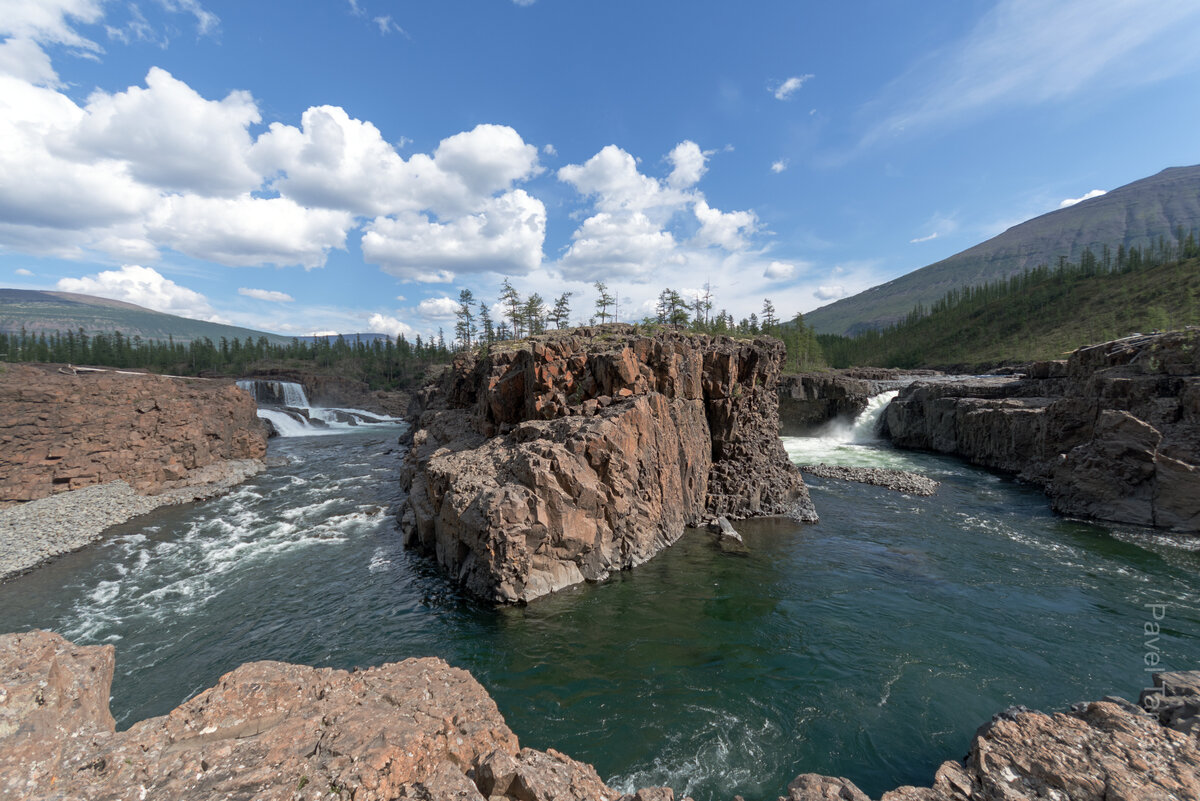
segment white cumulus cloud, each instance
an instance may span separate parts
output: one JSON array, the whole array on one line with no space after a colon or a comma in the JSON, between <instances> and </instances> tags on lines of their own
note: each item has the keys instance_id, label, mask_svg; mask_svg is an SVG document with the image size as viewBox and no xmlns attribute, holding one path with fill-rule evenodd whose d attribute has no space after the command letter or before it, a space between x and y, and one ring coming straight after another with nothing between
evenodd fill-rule
<instances>
[{"instance_id":1,"label":"white cumulus cloud","mask_svg":"<svg viewBox=\"0 0 1200 801\"><path fill-rule=\"evenodd\" d=\"M1060 209L1072 206L1086 200L1105 195L1107 191L1098 189L1093 189L1082 196L1078 198L1070 198L1062 200L1058 207Z\"/></svg>"},{"instance_id":2,"label":"white cumulus cloud","mask_svg":"<svg viewBox=\"0 0 1200 801\"><path fill-rule=\"evenodd\" d=\"M191 195L165 197L148 227L153 238L186 255L231 266L299 265L309 269L322 266L330 249L344 249L348 229L353 225L353 216L346 212L323 209L309 209L285 198L257 198L247 195L236 198L211 198Z\"/></svg>"},{"instance_id":3,"label":"white cumulus cloud","mask_svg":"<svg viewBox=\"0 0 1200 801\"><path fill-rule=\"evenodd\" d=\"M447 274L489 272L524 274L536 268L541 262L546 223L545 208L541 201L520 188L490 200L475 213L438 221L422 213L411 212L378 218L366 226L362 239L362 250L367 261L380 265L387 273L406 280L444 281Z\"/></svg>"},{"instance_id":4,"label":"white cumulus cloud","mask_svg":"<svg viewBox=\"0 0 1200 801\"><path fill-rule=\"evenodd\" d=\"M59 290L91 295L124 301L157 311L198 319L213 321L222 321L203 295L180 285L165 277L152 268L136 265L125 265L117 270L109 270L81 278L62 278L55 284Z\"/></svg>"},{"instance_id":5,"label":"white cumulus cloud","mask_svg":"<svg viewBox=\"0 0 1200 801\"><path fill-rule=\"evenodd\" d=\"M706 163L708 154L704 153L696 143L689 140L677 144L668 155L668 159L673 164L673 169L667 179L667 184L676 189L685 189L694 186L702 177L707 169Z\"/></svg>"},{"instance_id":6,"label":"white cumulus cloud","mask_svg":"<svg viewBox=\"0 0 1200 801\"><path fill-rule=\"evenodd\" d=\"M773 162L770 167L771 171L777 174L781 173L787 169L789 165L788 159L781 159Z\"/></svg>"},{"instance_id":7,"label":"white cumulus cloud","mask_svg":"<svg viewBox=\"0 0 1200 801\"><path fill-rule=\"evenodd\" d=\"M839 299L849 294L846 288L841 285L821 285L813 294L819 299L825 301Z\"/></svg>"},{"instance_id":8,"label":"white cumulus cloud","mask_svg":"<svg viewBox=\"0 0 1200 801\"><path fill-rule=\"evenodd\" d=\"M83 116L61 143L61 147L81 160L117 159L124 162L132 178L145 184L172 191L227 196L258 188L262 178L245 162L252 142L247 127L262 120L255 102L247 91L234 91L221 101L206 100L191 87L156 66L148 71L145 88L135 86L115 94L96 92L89 99Z\"/></svg>"},{"instance_id":9,"label":"white cumulus cloud","mask_svg":"<svg viewBox=\"0 0 1200 801\"><path fill-rule=\"evenodd\" d=\"M28 277L34 275L33 272L25 268L19 268L15 270L15 274Z\"/></svg>"},{"instance_id":10,"label":"white cumulus cloud","mask_svg":"<svg viewBox=\"0 0 1200 801\"><path fill-rule=\"evenodd\" d=\"M796 76L792 76L781 82L771 90L774 97L778 100L787 100L801 88L806 82L815 76L811 74Z\"/></svg>"},{"instance_id":11,"label":"white cumulus cloud","mask_svg":"<svg viewBox=\"0 0 1200 801\"><path fill-rule=\"evenodd\" d=\"M424 317L441 320L453 318L460 307L456 300L443 296L444 297L428 298L418 303L418 312Z\"/></svg>"},{"instance_id":12,"label":"white cumulus cloud","mask_svg":"<svg viewBox=\"0 0 1200 801\"><path fill-rule=\"evenodd\" d=\"M384 333L396 338L401 336L410 337L416 333L413 327L395 317L376 313L369 318L367 326L369 332Z\"/></svg>"},{"instance_id":13,"label":"white cumulus cloud","mask_svg":"<svg viewBox=\"0 0 1200 801\"><path fill-rule=\"evenodd\" d=\"M763 276L771 280L783 280L792 278L796 272L796 265L778 261L771 261L764 270Z\"/></svg>"},{"instance_id":14,"label":"white cumulus cloud","mask_svg":"<svg viewBox=\"0 0 1200 801\"><path fill-rule=\"evenodd\" d=\"M279 291L243 287L238 289L238 294L260 300L281 303L289 303L294 302L294 298L289 294Z\"/></svg>"}]
</instances>

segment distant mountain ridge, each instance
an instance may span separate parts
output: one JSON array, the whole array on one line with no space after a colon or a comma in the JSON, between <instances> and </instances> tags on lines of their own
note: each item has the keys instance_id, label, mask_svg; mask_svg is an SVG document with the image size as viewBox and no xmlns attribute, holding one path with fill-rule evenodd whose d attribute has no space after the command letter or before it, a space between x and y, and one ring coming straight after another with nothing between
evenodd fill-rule
<instances>
[{"instance_id":1,"label":"distant mountain ridge","mask_svg":"<svg viewBox=\"0 0 1200 801\"><path fill-rule=\"evenodd\" d=\"M11 289L0 289L0 332L17 333L23 328L31 334L76 331L82 328L88 335L118 331L130 338L138 336L144 339L166 340L170 338L183 344L206 337L217 343L221 337L241 339L265 337L272 343L285 344L292 338L241 327L191 319L148 309L127 302L81 294L65 292Z\"/></svg>"},{"instance_id":2,"label":"distant mountain ridge","mask_svg":"<svg viewBox=\"0 0 1200 801\"><path fill-rule=\"evenodd\" d=\"M0 288L0 333L18 333L23 329L31 334L76 331L82 328L87 335L119 331L128 338L138 336L146 340L173 340L181 344L205 338L217 343L221 338L246 340L264 337L273 344L288 344L294 337L235 326L198 320L151 310L128 302L69 292L11 289ZM384 333L343 334L349 342L358 338L367 343L384 338ZM294 338L306 343L322 337L302 336Z\"/></svg>"},{"instance_id":3,"label":"distant mountain ridge","mask_svg":"<svg viewBox=\"0 0 1200 801\"><path fill-rule=\"evenodd\" d=\"M1028 220L993 238L950 257L853 296L837 301L806 314L804 320L820 333L853 334L864 329L887 325L904 318L918 303L929 305L952 289L978 285L1020 273L1041 264L1054 265L1061 255L1074 263L1088 247L1098 258L1106 244L1114 254L1119 246L1150 248L1157 246L1160 237L1172 245L1180 228L1186 233L1200 229L1200 166L1169 168L1096 197Z\"/></svg>"}]
</instances>

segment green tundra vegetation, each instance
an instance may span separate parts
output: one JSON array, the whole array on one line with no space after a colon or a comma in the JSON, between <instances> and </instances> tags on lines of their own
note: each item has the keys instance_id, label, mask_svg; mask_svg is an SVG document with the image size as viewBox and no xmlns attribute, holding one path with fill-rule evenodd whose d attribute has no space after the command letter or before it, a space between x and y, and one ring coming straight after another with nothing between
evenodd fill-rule
<instances>
[{"instance_id":1,"label":"green tundra vegetation","mask_svg":"<svg viewBox=\"0 0 1200 801\"><path fill-rule=\"evenodd\" d=\"M1019 275L974 287L952 290L929 308L919 305L902 321L886 328L866 331L856 336L818 335L823 354L832 366L929 367L982 369L1034 360L1061 358L1080 346L1130 335L1200 324L1200 249L1195 234L1180 238L1178 247L1163 244L1151 249L1104 249L1098 257L1087 249L1077 264L1061 259L1055 267L1042 266Z\"/></svg>"}]
</instances>

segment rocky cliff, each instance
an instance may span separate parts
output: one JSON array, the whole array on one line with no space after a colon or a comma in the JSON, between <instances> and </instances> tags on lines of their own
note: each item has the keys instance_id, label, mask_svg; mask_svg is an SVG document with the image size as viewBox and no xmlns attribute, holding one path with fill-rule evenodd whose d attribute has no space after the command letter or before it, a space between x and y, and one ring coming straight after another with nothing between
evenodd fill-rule
<instances>
[{"instance_id":1,"label":"rocky cliff","mask_svg":"<svg viewBox=\"0 0 1200 801\"><path fill-rule=\"evenodd\" d=\"M191 473L223 461L262 458L267 444L251 398L228 381L182 379L122 371L80 371L76 375L58 366L0 365L0 503L42 498L61 491L124 479L138 492L153 493L187 484Z\"/></svg>"},{"instance_id":2,"label":"rocky cliff","mask_svg":"<svg viewBox=\"0 0 1200 801\"><path fill-rule=\"evenodd\" d=\"M626 324L552 333L498 346L484 357L461 356L437 384L419 392L410 411L414 429L401 477L408 496L400 515L407 542L426 549L471 591L495 602L524 602L585 580L596 581L647 560L708 517L789 514L806 522L817 519L805 487L779 442L777 385L784 356L783 344L770 338L752 342L667 331L645 336Z\"/></svg>"},{"instance_id":3,"label":"rocky cliff","mask_svg":"<svg viewBox=\"0 0 1200 801\"><path fill-rule=\"evenodd\" d=\"M0 635L0 797L33 801L113 801L129 799L255 799L262 801L425 799L476 801L673 801L671 788L648 788L626 797L604 784L593 768L558 752L523 749L484 689L467 673L436 659L413 659L369 669L349 671L267 662L246 663L164 716L145 720L117 733L107 704L115 665L113 646L78 646L50 632ZM1156 675L1158 690L1142 698L1147 710L1116 698L1078 705L1069 712L1049 715L1020 708L1007 709L978 731L965 762L945 762L928 788L903 787L885 794L882 801L1033 801L1039 799L1162 801L1200 798L1200 716L1200 672ZM803 774L789 786L786 801L869 801L848 779Z\"/></svg>"},{"instance_id":4,"label":"rocky cliff","mask_svg":"<svg viewBox=\"0 0 1200 801\"><path fill-rule=\"evenodd\" d=\"M958 455L983 466L1010 472L1044 487L1055 509L1066 514L1200 533L1200 328L1185 331L1133 337L1079 349L1064 361L1032 364L1023 376L973 379L951 382L913 384L889 405L885 418L886 431L896 445Z\"/></svg>"}]
</instances>

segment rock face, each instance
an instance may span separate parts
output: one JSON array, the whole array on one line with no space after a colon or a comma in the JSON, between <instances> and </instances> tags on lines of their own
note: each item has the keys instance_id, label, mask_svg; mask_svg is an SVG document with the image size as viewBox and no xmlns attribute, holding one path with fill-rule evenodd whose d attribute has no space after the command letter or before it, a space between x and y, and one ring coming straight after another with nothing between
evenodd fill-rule
<instances>
[{"instance_id":1,"label":"rock face","mask_svg":"<svg viewBox=\"0 0 1200 801\"><path fill-rule=\"evenodd\" d=\"M56 492L123 479L141 493L153 493L187 484L190 472L227 460L260 459L265 453L266 441L251 398L228 381L178 379L148 374L111 371L81 372L77 375L60 373L58 366L2 365L0 381L0 503L44 498Z\"/></svg>"},{"instance_id":2,"label":"rock face","mask_svg":"<svg viewBox=\"0 0 1200 801\"><path fill-rule=\"evenodd\" d=\"M165 716L149 719L117 733L107 704L115 665L113 646L77 646L53 633L38 631L0 636L0 797L30 800L114 801L128 799L257 799L265 801L424 799L479 801L673 801L671 788L647 788L625 797L605 785L592 767L553 750L522 749L485 690L467 673L436 659L412 659L365 670L347 671L270 662L246 663ZM1049 715L1017 707L999 714L979 730L964 762L946 761L936 773L931 787L902 787L884 794L881 801L1177 801L1200 798L1199 672L1159 674L1143 708L1117 698L1078 705L1068 712ZM785 801L869 801L850 780L804 773L789 785Z\"/></svg>"},{"instance_id":3,"label":"rock face","mask_svg":"<svg viewBox=\"0 0 1200 801\"><path fill-rule=\"evenodd\" d=\"M1200 328L1183 331L1130 338L1079 349L1068 360L1032 364L1024 377L995 377L950 382L913 384L888 406L884 429L896 445L958 455L983 466L1009 472L1044 487L1055 509L1066 514L1200 533Z\"/></svg>"},{"instance_id":4,"label":"rock face","mask_svg":"<svg viewBox=\"0 0 1200 801\"><path fill-rule=\"evenodd\" d=\"M240 798L268 801L426 799L565 801L617 798L621 795L604 784L593 768L557 752L522 749L485 690L467 673L436 659L416 659L353 672L269 662L246 663L165 716L143 721L118 734L107 705L115 660L112 646L77 646L48 631L0 636L0 796L6 799L96 801L138 798L194 800Z\"/></svg>"},{"instance_id":5,"label":"rock face","mask_svg":"<svg viewBox=\"0 0 1200 801\"><path fill-rule=\"evenodd\" d=\"M930 370L904 371L887 368L852 368L848 369L783 375L778 384L780 408L781 430L784 435L801 435L822 424L837 417L855 418L867 407L869 398L882 392L899 389L920 378L941 374Z\"/></svg>"},{"instance_id":6,"label":"rock face","mask_svg":"<svg viewBox=\"0 0 1200 801\"><path fill-rule=\"evenodd\" d=\"M408 544L425 548L470 591L495 602L524 602L585 580L597 581L646 561L705 518L723 515L733 518L787 513L807 522L817 519L800 475L788 460L778 436L777 384L784 355L783 344L770 338L748 342L667 331L648 336L625 324L542 335L498 347L482 358L461 356L438 384L418 392L410 412L414 431L401 475L408 497L399 514Z\"/></svg>"}]
</instances>

